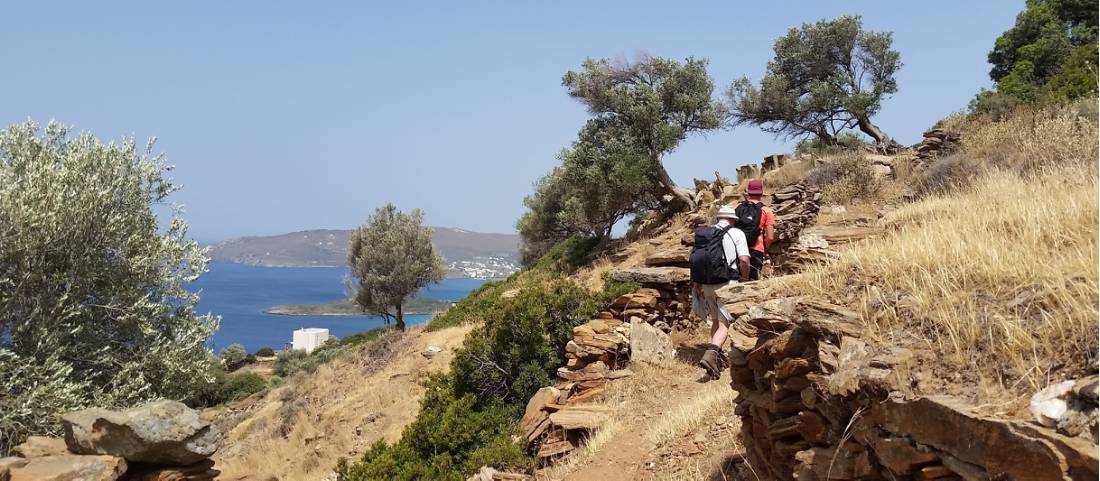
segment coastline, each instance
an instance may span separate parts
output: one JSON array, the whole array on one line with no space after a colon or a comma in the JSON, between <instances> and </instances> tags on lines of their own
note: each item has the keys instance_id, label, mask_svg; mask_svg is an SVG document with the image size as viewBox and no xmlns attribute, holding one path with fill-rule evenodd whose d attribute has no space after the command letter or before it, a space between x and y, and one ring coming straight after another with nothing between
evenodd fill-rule
<instances>
[{"instance_id":1,"label":"coastline","mask_svg":"<svg viewBox=\"0 0 1100 481\"><path fill-rule=\"evenodd\" d=\"M265 314L288 316L368 316L372 314L365 313L355 304L349 300L345 300L332 303L322 304L280 305L273 306L265 310ZM404 314L413 315L430 315L446 311L453 305L452 301L439 300L421 297L417 297L409 301L406 305Z\"/></svg>"}]
</instances>

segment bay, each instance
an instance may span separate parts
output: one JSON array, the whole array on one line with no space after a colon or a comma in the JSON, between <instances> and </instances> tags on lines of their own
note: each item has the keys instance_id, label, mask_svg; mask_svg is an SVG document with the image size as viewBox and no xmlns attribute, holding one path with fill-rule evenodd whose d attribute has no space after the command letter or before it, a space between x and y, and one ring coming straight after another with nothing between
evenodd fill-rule
<instances>
[{"instance_id":1,"label":"bay","mask_svg":"<svg viewBox=\"0 0 1100 481\"><path fill-rule=\"evenodd\" d=\"M210 341L215 353L233 343L241 343L250 353L263 346L280 350L290 341L294 330L306 327L327 328L333 336L342 337L385 325L381 316L294 316L267 314L266 310L276 305L295 304L320 304L338 301L347 297L343 281L349 269L341 267L290 268L261 267L230 263L212 263L208 272L191 285L201 293L197 311L222 316L221 325ZM423 289L421 295L440 300L458 301L487 281L479 279L447 279ZM409 326L425 322L430 319L430 315L408 315L405 320Z\"/></svg>"}]
</instances>

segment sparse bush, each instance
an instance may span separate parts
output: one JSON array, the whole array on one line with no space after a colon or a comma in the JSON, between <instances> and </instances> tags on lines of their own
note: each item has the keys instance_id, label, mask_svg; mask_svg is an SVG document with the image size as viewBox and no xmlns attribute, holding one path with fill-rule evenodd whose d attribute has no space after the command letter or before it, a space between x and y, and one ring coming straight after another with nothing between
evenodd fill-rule
<instances>
[{"instance_id":1,"label":"sparse bush","mask_svg":"<svg viewBox=\"0 0 1100 481\"><path fill-rule=\"evenodd\" d=\"M813 137L801 140L796 146L795 151L795 155L808 154L817 157L833 155L848 151L857 150L863 147L873 145L865 141L862 135L851 132L844 132L837 136L835 144L830 144L823 141L818 137Z\"/></svg>"},{"instance_id":2,"label":"sparse bush","mask_svg":"<svg viewBox=\"0 0 1100 481\"><path fill-rule=\"evenodd\" d=\"M961 186L968 185L973 177L977 172L963 154L957 153L936 158L919 176L914 182L916 194L921 197L932 194L940 194L955 190Z\"/></svg>"},{"instance_id":3,"label":"sparse bush","mask_svg":"<svg viewBox=\"0 0 1100 481\"><path fill-rule=\"evenodd\" d=\"M311 372L315 370L319 363L303 350L295 349L290 349L279 353L272 369L276 375L283 377L288 377L300 371Z\"/></svg>"},{"instance_id":4,"label":"sparse bush","mask_svg":"<svg viewBox=\"0 0 1100 481\"><path fill-rule=\"evenodd\" d=\"M858 154L849 154L838 157L827 163L823 163L811 170L807 176L807 181L821 188L823 195L823 202L840 205L849 203L854 199L868 196L876 192L879 187L879 182L874 173L871 162L863 156Z\"/></svg>"},{"instance_id":5,"label":"sparse bush","mask_svg":"<svg viewBox=\"0 0 1100 481\"><path fill-rule=\"evenodd\" d=\"M270 347L262 347L253 354L257 357L270 357L275 356L275 351Z\"/></svg>"},{"instance_id":6,"label":"sparse bush","mask_svg":"<svg viewBox=\"0 0 1100 481\"><path fill-rule=\"evenodd\" d=\"M992 90L982 89L968 105L968 110L972 116L983 116L995 121L1000 121L1005 119L1011 115L1011 114L1024 103L1019 98Z\"/></svg>"},{"instance_id":7,"label":"sparse bush","mask_svg":"<svg viewBox=\"0 0 1100 481\"><path fill-rule=\"evenodd\" d=\"M253 394L263 391L267 386L267 382L263 377L256 373L252 372L246 372L230 377L222 387L220 394L220 402L229 402L243 399Z\"/></svg>"},{"instance_id":8,"label":"sparse bush","mask_svg":"<svg viewBox=\"0 0 1100 481\"><path fill-rule=\"evenodd\" d=\"M217 326L217 319L194 312L198 297L187 285L207 269L206 251L187 237L187 226L175 210L167 211L167 225L159 222L153 205L165 206L178 187L170 181L163 158L152 153L152 144L141 150L132 138L105 145L89 133L70 138L67 129L53 122L44 129L29 121L0 131L0 378L0 457L7 453L11 440L30 434L58 434L57 413L93 403L106 407L126 407L156 398L186 399L211 381L211 367L216 361L205 344Z\"/></svg>"},{"instance_id":9,"label":"sparse bush","mask_svg":"<svg viewBox=\"0 0 1100 481\"><path fill-rule=\"evenodd\" d=\"M244 364L247 361L248 353L242 344L234 343L222 350L219 354L219 358L221 359L228 370L233 370Z\"/></svg>"}]
</instances>

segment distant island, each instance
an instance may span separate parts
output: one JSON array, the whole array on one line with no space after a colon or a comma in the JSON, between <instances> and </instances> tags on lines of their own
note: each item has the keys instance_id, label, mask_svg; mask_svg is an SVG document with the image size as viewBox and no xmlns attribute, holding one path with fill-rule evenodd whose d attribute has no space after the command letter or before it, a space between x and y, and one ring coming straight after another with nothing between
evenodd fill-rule
<instances>
[{"instance_id":1,"label":"distant island","mask_svg":"<svg viewBox=\"0 0 1100 481\"><path fill-rule=\"evenodd\" d=\"M347 248L351 230L345 229L322 229L295 232L271 236L251 236L228 240L211 246L210 256L217 261L267 267L322 267L345 266L347 262ZM519 270L519 236L514 234L481 233L446 227L433 227L433 244L446 261L449 278L469 278L482 279L505 278Z\"/></svg>"},{"instance_id":2,"label":"distant island","mask_svg":"<svg viewBox=\"0 0 1100 481\"><path fill-rule=\"evenodd\" d=\"M269 308L265 313L279 315L342 316L351 316L364 315L363 311L351 300L343 300L338 302L323 304L291 305L280 305ZM405 304L405 314L432 314L445 311L453 305L452 301L434 299L425 297L416 297Z\"/></svg>"}]
</instances>

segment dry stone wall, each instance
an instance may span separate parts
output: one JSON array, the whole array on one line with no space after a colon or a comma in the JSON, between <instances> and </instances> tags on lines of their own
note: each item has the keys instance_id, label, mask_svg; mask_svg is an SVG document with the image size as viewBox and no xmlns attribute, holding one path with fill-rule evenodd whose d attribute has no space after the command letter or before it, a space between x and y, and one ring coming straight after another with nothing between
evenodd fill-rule
<instances>
[{"instance_id":1,"label":"dry stone wall","mask_svg":"<svg viewBox=\"0 0 1100 481\"><path fill-rule=\"evenodd\" d=\"M873 346L860 340L859 316L846 308L808 299L782 298L757 303L760 293L744 288L721 292L725 301L745 312L738 321L752 328L752 335L734 339L730 357L732 387L738 391L735 413L742 418L745 454L762 479L811 481L822 480L950 480L985 481L997 479L1036 480L1097 480L1097 447L1091 441L1025 422L988 418L976 414L953 398L905 395L913 353L905 349Z\"/></svg>"},{"instance_id":2,"label":"dry stone wall","mask_svg":"<svg viewBox=\"0 0 1100 481\"><path fill-rule=\"evenodd\" d=\"M938 128L934 128L923 133L923 139L917 148L917 152L918 162L923 165L933 158L953 152L959 148L961 137L959 133Z\"/></svg>"}]
</instances>

